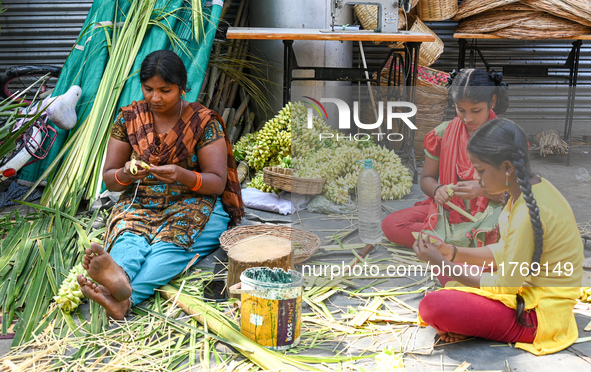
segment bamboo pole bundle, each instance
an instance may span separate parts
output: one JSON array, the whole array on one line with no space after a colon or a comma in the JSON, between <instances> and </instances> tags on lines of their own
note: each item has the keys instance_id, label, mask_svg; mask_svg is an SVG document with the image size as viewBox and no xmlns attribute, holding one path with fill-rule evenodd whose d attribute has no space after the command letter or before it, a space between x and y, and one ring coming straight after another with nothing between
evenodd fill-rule
<instances>
[{"instance_id":1,"label":"bamboo pole bundle","mask_svg":"<svg viewBox=\"0 0 591 372\"><path fill-rule=\"evenodd\" d=\"M82 188L86 188L85 198L90 199L96 196L100 190L102 179L101 170L110 128L114 118L117 103L127 78L130 72L147 30L156 0L135 0L129 9L125 23L112 43L111 54L99 86L94 104L86 120L80 126L64 147L71 149L52 181L52 188L46 188L41 201L42 205L53 205L60 208L70 205L72 195ZM48 175L44 174L41 179Z\"/></svg>"},{"instance_id":2,"label":"bamboo pole bundle","mask_svg":"<svg viewBox=\"0 0 591 372\"><path fill-rule=\"evenodd\" d=\"M205 105L221 114L227 127L231 142L235 143L240 137L256 130L254 113L247 107L255 102L264 110L268 110L268 101L264 94L254 82L255 78L252 72L257 70L259 66L267 63L259 60L249 54L249 40L231 40L216 43L210 59L210 63L199 98ZM237 12L237 17L233 23L233 27L244 27L248 25L248 0L241 0Z\"/></svg>"}]
</instances>

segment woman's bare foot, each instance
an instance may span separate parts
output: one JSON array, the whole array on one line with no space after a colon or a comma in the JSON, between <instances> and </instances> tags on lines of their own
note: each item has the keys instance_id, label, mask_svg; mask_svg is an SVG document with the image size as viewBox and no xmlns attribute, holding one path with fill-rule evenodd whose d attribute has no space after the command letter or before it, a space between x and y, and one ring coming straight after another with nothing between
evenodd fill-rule
<instances>
[{"instance_id":1,"label":"woman's bare foot","mask_svg":"<svg viewBox=\"0 0 591 372\"><path fill-rule=\"evenodd\" d=\"M463 340L469 337L469 336L458 334L457 333L441 331L437 330L437 334L439 335L441 340L447 343L454 342L458 342Z\"/></svg>"},{"instance_id":2,"label":"woman's bare foot","mask_svg":"<svg viewBox=\"0 0 591 372\"><path fill-rule=\"evenodd\" d=\"M88 298L102 306L105 309L107 316L117 320L122 320L129 309L130 305L130 300L118 301L109 293L107 289L89 280L82 274L78 274L77 280L80 285L82 293Z\"/></svg>"},{"instance_id":3,"label":"woman's bare foot","mask_svg":"<svg viewBox=\"0 0 591 372\"><path fill-rule=\"evenodd\" d=\"M95 243L91 243L91 248L86 250L83 259L83 266L90 278L104 286L117 301L125 301L132 295L132 289L129 280L123 268L116 264L110 255L105 251L103 247Z\"/></svg>"}]
</instances>

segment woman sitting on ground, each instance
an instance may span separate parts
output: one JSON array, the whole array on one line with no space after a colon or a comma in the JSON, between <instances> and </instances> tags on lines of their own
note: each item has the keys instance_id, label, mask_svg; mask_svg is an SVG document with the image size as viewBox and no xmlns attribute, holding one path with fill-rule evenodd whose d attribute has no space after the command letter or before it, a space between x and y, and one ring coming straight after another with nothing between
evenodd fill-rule
<instances>
[{"instance_id":1,"label":"woman sitting on ground","mask_svg":"<svg viewBox=\"0 0 591 372\"><path fill-rule=\"evenodd\" d=\"M190 103L182 99L187 87L187 74L182 59L169 49L150 53L141 64L140 77L144 99L122 108L114 124L109 142L103 173L104 182L110 191L124 191L109 218L105 244L110 253L95 243L84 253L83 266L97 285L82 275L77 276L84 295L103 306L109 316L115 319L122 319L132 306L139 303L154 293L155 288L164 285L186 268L218 248L220 235L230 226L237 224L244 213L234 158L225 127L220 115L196 102ZM131 159L137 159L137 171L132 171ZM149 165L149 169L142 168L140 160Z\"/></svg>"},{"instance_id":2,"label":"woman sitting on ground","mask_svg":"<svg viewBox=\"0 0 591 372\"><path fill-rule=\"evenodd\" d=\"M507 192L510 197L499 219L501 239L498 243L479 248L463 248L437 242L433 245L421 238L412 246L419 258L436 266L457 281L448 283L444 289L427 294L419 306L419 314L424 322L434 327L444 341L457 341L469 336L481 337L500 342L516 343L516 347L541 355L559 351L571 345L578 337L577 325L573 313L582 279L583 246L574 215L568 202L555 187L546 180L532 173L528 157L528 145L525 134L521 128L509 120L496 119L482 126L470 139L468 149L470 160L478 173L480 186L492 194ZM497 272L474 275L464 264L494 267ZM455 257L453 264L450 257Z\"/></svg>"},{"instance_id":3,"label":"woman sitting on ground","mask_svg":"<svg viewBox=\"0 0 591 372\"><path fill-rule=\"evenodd\" d=\"M430 198L424 201L416 203L414 207L408 208L392 213L383 220L382 227L384 234L390 241L410 248L415 240L412 233L424 230L446 242L458 245L474 247L497 241L497 222L501 209L502 195L492 195L481 188L475 180L475 172L468 158L466 147L469 137L487 121L496 118L496 113L504 113L508 107L508 97L506 85L502 83L502 75L494 71L490 74L483 70L475 69L462 69L459 73L454 71L450 77L452 81L448 92L454 104L457 115L453 120L441 124L427 134L424 139L425 159L420 181L421 190ZM478 222L471 221L446 205L449 201L474 216L477 214ZM446 185L453 184L454 196L449 195Z\"/></svg>"}]
</instances>

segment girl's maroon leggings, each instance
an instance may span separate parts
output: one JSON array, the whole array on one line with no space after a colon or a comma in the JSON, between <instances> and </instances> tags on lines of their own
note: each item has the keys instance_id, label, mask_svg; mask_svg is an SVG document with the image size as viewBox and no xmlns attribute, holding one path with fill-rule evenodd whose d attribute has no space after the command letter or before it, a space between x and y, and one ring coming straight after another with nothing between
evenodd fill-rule
<instances>
[{"instance_id":1,"label":"girl's maroon leggings","mask_svg":"<svg viewBox=\"0 0 591 372\"><path fill-rule=\"evenodd\" d=\"M535 310L524 311L524 320L533 327L527 327L518 323L516 319L516 311L506 306L502 303L476 294L448 289L442 289L426 295L419 305L419 313L424 322L432 326L439 331L455 333L468 336L479 337L495 341L506 343L520 342L525 343L532 343L535 337L537 326L537 318Z\"/></svg>"}]
</instances>

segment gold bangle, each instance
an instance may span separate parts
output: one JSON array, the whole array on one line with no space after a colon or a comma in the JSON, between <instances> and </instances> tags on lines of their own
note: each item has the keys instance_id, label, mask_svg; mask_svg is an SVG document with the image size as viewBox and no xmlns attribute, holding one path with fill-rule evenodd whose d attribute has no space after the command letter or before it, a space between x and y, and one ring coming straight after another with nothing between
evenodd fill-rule
<instances>
[{"instance_id":1,"label":"gold bangle","mask_svg":"<svg viewBox=\"0 0 591 372\"><path fill-rule=\"evenodd\" d=\"M116 182L117 182L121 185L125 186L129 185L134 182L132 181L129 183L124 183L119 180L117 175L118 171L122 169L123 168L119 168L116 172L115 174L115 178Z\"/></svg>"}]
</instances>

